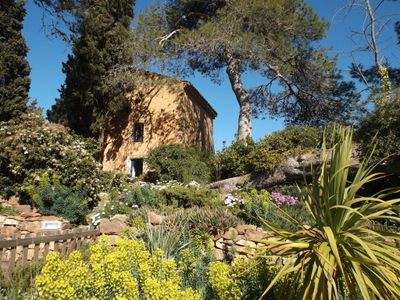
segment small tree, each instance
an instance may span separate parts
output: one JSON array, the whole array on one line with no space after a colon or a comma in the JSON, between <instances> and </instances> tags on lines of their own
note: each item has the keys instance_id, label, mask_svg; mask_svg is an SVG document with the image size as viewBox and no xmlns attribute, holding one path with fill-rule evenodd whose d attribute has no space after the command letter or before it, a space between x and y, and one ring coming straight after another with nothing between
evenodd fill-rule
<instances>
[{"instance_id":1,"label":"small tree","mask_svg":"<svg viewBox=\"0 0 400 300\"><path fill-rule=\"evenodd\" d=\"M27 46L21 32L23 26L23 22L26 12L24 6L26 1L22 0L2 0L0 4L0 121L6 121L18 117L27 110L29 86L30 88L30 68L26 58L28 50Z\"/></svg>"},{"instance_id":2,"label":"small tree","mask_svg":"<svg viewBox=\"0 0 400 300\"><path fill-rule=\"evenodd\" d=\"M98 138L101 142L108 113L120 111L128 105L127 92L133 89L132 75L128 72L119 72L124 67L132 64L132 54L128 46L132 36L130 26L133 16L134 0L120 0L116 1L102 0L91 2L79 22L78 33L72 38L73 54L68 57L68 61L63 66L63 71L66 76L65 84L61 87L61 96L47 113L49 121L63 124L69 127L76 133L86 136Z\"/></svg>"}]
</instances>

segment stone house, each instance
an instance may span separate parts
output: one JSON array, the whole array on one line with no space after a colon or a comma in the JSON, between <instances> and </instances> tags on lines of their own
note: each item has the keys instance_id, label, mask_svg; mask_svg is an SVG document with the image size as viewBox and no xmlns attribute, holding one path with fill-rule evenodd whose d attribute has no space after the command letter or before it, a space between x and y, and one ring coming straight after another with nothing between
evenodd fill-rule
<instances>
[{"instance_id":1,"label":"stone house","mask_svg":"<svg viewBox=\"0 0 400 300\"><path fill-rule=\"evenodd\" d=\"M198 91L188 82L174 79L147 72L139 87L129 97L129 108L109 119L104 138L105 143L102 161L103 170L112 172L127 173L136 178L146 172L146 158L151 150L161 145L179 143L179 144L199 146L202 150L214 151L213 130L213 121L218 114Z\"/></svg>"}]
</instances>

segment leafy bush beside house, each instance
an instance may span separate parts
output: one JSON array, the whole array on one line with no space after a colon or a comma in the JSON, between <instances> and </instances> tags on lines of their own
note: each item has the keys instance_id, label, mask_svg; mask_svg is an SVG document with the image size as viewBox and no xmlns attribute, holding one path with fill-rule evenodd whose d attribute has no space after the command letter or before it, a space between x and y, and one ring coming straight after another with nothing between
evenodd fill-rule
<instances>
[{"instance_id":1,"label":"leafy bush beside house","mask_svg":"<svg viewBox=\"0 0 400 300\"><path fill-rule=\"evenodd\" d=\"M178 144L171 144L169 145L163 145L156 148L151 151L146 161L150 170L146 176L147 180L154 182L158 181L167 182L165 181L175 180L180 182L187 183L193 180L203 183L209 182L211 178L211 171L213 160L213 155L210 153L202 151L195 147L191 147Z\"/></svg>"},{"instance_id":2,"label":"leafy bush beside house","mask_svg":"<svg viewBox=\"0 0 400 300\"><path fill-rule=\"evenodd\" d=\"M216 161L216 171L220 179L243 175L252 172L272 172L286 157L298 155L320 146L322 134L320 130L316 128L303 126L304 127L288 127L284 130L275 132L267 136L259 142L248 141L244 142L243 141L235 142L229 147L224 148L221 152L217 154Z\"/></svg>"},{"instance_id":3,"label":"leafy bush beside house","mask_svg":"<svg viewBox=\"0 0 400 300\"><path fill-rule=\"evenodd\" d=\"M35 184L44 172L48 173L50 177L54 175L58 177L61 184L74 189L83 191L88 197L90 201L94 200L101 187L100 172L100 167L94 158L97 149L94 141L70 134L66 128L60 125L48 124L38 112L32 112L21 116L21 122L14 121L2 122L0 126L0 191L5 197L18 193L23 194L29 185Z\"/></svg>"}]
</instances>

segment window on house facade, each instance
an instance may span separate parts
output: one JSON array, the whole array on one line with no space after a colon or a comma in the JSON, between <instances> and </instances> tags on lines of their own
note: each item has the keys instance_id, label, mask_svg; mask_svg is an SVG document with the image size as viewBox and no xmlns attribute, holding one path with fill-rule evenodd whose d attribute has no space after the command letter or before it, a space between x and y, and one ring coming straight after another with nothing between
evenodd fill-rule
<instances>
[{"instance_id":1,"label":"window on house facade","mask_svg":"<svg viewBox=\"0 0 400 300\"><path fill-rule=\"evenodd\" d=\"M136 123L134 124L133 133L133 141L138 143L142 143L144 138L144 124L142 123Z\"/></svg>"}]
</instances>

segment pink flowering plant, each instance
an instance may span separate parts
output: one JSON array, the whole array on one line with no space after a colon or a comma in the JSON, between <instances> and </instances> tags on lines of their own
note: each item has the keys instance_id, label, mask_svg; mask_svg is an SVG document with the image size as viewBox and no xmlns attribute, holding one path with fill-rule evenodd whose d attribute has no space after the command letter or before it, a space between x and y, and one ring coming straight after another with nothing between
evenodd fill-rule
<instances>
[{"instance_id":1,"label":"pink flowering plant","mask_svg":"<svg viewBox=\"0 0 400 300\"><path fill-rule=\"evenodd\" d=\"M285 195L277 192L273 192L269 195L271 195L271 199L279 206L287 205L290 206L294 206L298 204L299 203L298 198L290 195Z\"/></svg>"}]
</instances>

